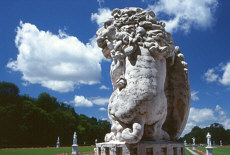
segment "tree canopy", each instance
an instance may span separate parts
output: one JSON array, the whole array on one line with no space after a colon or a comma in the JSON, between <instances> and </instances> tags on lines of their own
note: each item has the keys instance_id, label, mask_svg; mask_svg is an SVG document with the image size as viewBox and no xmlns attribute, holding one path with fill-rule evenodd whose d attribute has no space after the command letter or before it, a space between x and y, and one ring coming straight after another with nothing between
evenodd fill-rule
<instances>
[{"instance_id":1,"label":"tree canopy","mask_svg":"<svg viewBox=\"0 0 230 155\"><path fill-rule=\"evenodd\" d=\"M218 123L214 123L209 126L210 127L201 128L197 126L193 127L193 128L190 133L187 134L183 137L178 140L181 141L181 142L185 140L186 140L187 143L192 143L192 138L195 137L196 141L195 139L196 144L206 144L207 142L206 136L208 132L211 134L211 142L215 141L215 144L220 144L220 140L222 140L223 144L230 144L230 130L228 129L229 130L224 129L223 125Z\"/></svg>"},{"instance_id":2,"label":"tree canopy","mask_svg":"<svg viewBox=\"0 0 230 155\"><path fill-rule=\"evenodd\" d=\"M98 139L98 142L103 141L104 135L110 131L110 123L105 120L98 120L93 117L91 118L81 114L80 115L75 112L74 108L67 104L58 102L56 98L51 96L47 93L41 93L37 98L33 98L27 95L19 95L19 91L18 87L14 84L5 82L0 82L0 147L4 147L47 146L54 146L56 143L58 135L60 138L61 145L72 145L73 134L76 130L78 137L78 144L80 145L86 143L86 145L90 145L95 143L95 139Z\"/></svg>"}]
</instances>

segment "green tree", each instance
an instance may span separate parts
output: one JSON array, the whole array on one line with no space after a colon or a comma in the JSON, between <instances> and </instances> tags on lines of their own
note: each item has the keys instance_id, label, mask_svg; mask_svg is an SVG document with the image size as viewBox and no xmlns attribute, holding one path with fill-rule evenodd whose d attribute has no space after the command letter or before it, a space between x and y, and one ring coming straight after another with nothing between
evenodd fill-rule
<instances>
[{"instance_id":1,"label":"green tree","mask_svg":"<svg viewBox=\"0 0 230 155\"><path fill-rule=\"evenodd\" d=\"M12 104L18 102L19 102L19 96L18 98L19 93L19 89L15 84L6 82L0 82L0 107L1 105L3 106L8 104Z\"/></svg>"},{"instance_id":2,"label":"green tree","mask_svg":"<svg viewBox=\"0 0 230 155\"><path fill-rule=\"evenodd\" d=\"M54 146L56 142L58 136L60 136L62 146L66 145L70 146L71 144L72 146L73 134L76 130L78 137L78 142L81 146L85 142L89 145L96 143L93 141L97 138L99 142L103 141L105 134L110 131L110 122L102 120L98 120L93 117L88 117L85 115L78 115L75 111L73 107L64 103L59 103L56 98L51 96L47 93L41 93L37 99L33 98L28 95L19 95L19 90L17 86L11 83L4 82L0 82L0 147L7 147L44 146Z\"/></svg>"},{"instance_id":3,"label":"green tree","mask_svg":"<svg viewBox=\"0 0 230 155\"><path fill-rule=\"evenodd\" d=\"M44 92L40 94L37 100L37 105L43 109L48 112L52 112L53 111L57 108L59 107L59 103L58 103L56 98L55 97L51 97L48 93L44 93Z\"/></svg>"},{"instance_id":4,"label":"green tree","mask_svg":"<svg viewBox=\"0 0 230 155\"><path fill-rule=\"evenodd\" d=\"M17 96L19 93L19 89L15 84L6 82L0 82L0 96L5 96L9 95L12 96Z\"/></svg>"},{"instance_id":5,"label":"green tree","mask_svg":"<svg viewBox=\"0 0 230 155\"><path fill-rule=\"evenodd\" d=\"M202 129L197 126L194 127L191 132L185 135L184 136L184 137L180 139L181 142L185 140L189 143L192 143L192 137L194 137L196 138L196 142L197 144L200 143L206 144L206 136L208 132L211 134L212 138L211 137L212 143L214 140L216 144L220 144L219 143L221 139L224 144L229 143L230 143L230 133L229 131L224 129L223 125L218 123L214 123L207 127L206 127Z\"/></svg>"}]
</instances>

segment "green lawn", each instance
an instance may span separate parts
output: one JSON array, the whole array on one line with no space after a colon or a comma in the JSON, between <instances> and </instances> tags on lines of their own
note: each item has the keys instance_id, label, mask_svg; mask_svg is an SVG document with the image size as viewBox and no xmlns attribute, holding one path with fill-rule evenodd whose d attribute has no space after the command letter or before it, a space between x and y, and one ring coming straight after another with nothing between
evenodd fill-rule
<instances>
[{"instance_id":1,"label":"green lawn","mask_svg":"<svg viewBox=\"0 0 230 155\"><path fill-rule=\"evenodd\" d=\"M0 155L51 155L61 153L71 153L72 151L72 147L64 147L60 148L45 148L29 149L0 149ZM94 149L94 147L79 147L79 152L86 152L93 151Z\"/></svg>"},{"instance_id":2,"label":"green lawn","mask_svg":"<svg viewBox=\"0 0 230 155\"><path fill-rule=\"evenodd\" d=\"M185 155L192 155L186 148L185 150Z\"/></svg>"},{"instance_id":3,"label":"green lawn","mask_svg":"<svg viewBox=\"0 0 230 155\"><path fill-rule=\"evenodd\" d=\"M230 147L220 147L216 148L213 148L213 154L216 155L230 155ZM205 152L206 152L206 149L201 147L200 148L196 148Z\"/></svg>"},{"instance_id":4,"label":"green lawn","mask_svg":"<svg viewBox=\"0 0 230 155\"><path fill-rule=\"evenodd\" d=\"M6 149L0 150L0 155L49 155L61 153L71 153L72 149L71 147L66 147L62 148L58 148L60 149L54 148L47 148L31 149ZM94 147L79 147L79 152L84 152L93 151ZM185 149L185 155L193 155L190 152Z\"/></svg>"},{"instance_id":5,"label":"green lawn","mask_svg":"<svg viewBox=\"0 0 230 155\"><path fill-rule=\"evenodd\" d=\"M72 147L64 147L60 148L47 148L29 149L0 149L0 155L51 155L61 153L71 153L72 151ZM218 148L213 148L213 154L216 155L230 155L230 147L222 147ZM79 152L86 152L93 151L94 147L79 147ZM190 152L185 149L185 155L193 155ZM205 152L206 151L205 148L202 147L198 147L196 148Z\"/></svg>"}]
</instances>

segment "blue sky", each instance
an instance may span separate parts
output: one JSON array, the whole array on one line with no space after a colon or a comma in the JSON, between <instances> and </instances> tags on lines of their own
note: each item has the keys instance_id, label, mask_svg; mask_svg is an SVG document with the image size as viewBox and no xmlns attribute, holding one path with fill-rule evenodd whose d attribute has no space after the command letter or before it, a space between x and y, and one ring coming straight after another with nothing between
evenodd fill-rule
<instances>
[{"instance_id":1,"label":"blue sky","mask_svg":"<svg viewBox=\"0 0 230 155\"><path fill-rule=\"evenodd\" d=\"M107 108L108 100L113 90L109 74L110 66L111 61L105 59L96 44L95 39L95 35L97 30L102 24L105 19L109 17L110 13L114 8L135 7L140 7L144 9L151 9L157 14L158 18L166 23L166 30L171 32L175 45L178 45L185 56L185 60L188 64L189 74L192 96L190 113L188 122L184 133L189 132L193 126L197 125L203 127L215 122L222 123L226 128L230 129L230 108L229 104L230 92L230 23L229 17L230 11L230 2L217 0L133 0L33 0L0 0L0 81L14 82L20 89L20 93L36 97L43 92L47 92L58 99L58 101L68 103L75 107L77 113L96 117L99 119L107 119Z\"/></svg>"}]
</instances>

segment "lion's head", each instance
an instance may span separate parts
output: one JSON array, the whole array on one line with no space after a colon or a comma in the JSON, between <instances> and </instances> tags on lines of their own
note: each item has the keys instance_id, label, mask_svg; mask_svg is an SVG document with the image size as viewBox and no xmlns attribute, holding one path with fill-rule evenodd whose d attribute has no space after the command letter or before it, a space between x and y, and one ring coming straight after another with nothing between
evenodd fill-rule
<instances>
[{"instance_id":1,"label":"lion's head","mask_svg":"<svg viewBox=\"0 0 230 155\"><path fill-rule=\"evenodd\" d=\"M117 52L122 52L125 56L129 56L137 50L135 49L141 46L148 49L152 56L158 56L160 55L166 57L166 58L174 55L174 46L173 41L170 34L166 32L164 28L165 24L157 19L157 18L153 12L149 10L144 10L140 8L134 8L130 8L120 9L114 9L111 15L112 15L104 24L104 26L97 31L97 42L99 47L102 48L104 56L109 59L114 58Z\"/></svg>"}]
</instances>

